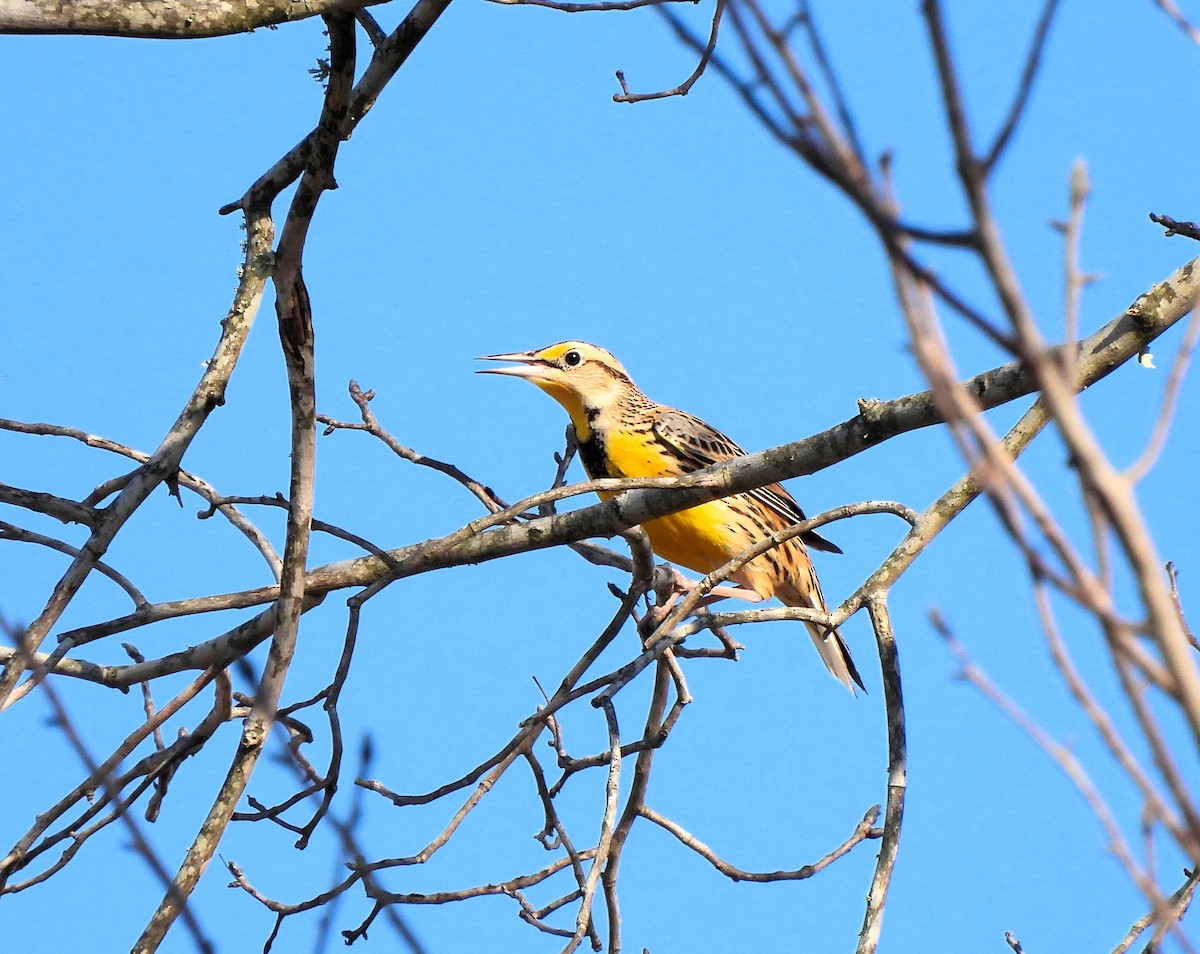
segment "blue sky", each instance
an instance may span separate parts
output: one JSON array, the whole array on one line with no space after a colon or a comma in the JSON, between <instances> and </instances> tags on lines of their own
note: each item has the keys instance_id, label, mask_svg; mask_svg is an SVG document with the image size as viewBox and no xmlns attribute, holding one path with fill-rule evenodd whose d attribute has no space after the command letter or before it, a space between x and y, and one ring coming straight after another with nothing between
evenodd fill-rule
<instances>
[{"instance_id":1,"label":"blue sky","mask_svg":"<svg viewBox=\"0 0 1200 954\"><path fill-rule=\"evenodd\" d=\"M588 16L466 2L451 7L340 153L337 191L324 195L304 261L316 316L319 409L353 420L346 381L377 390L374 412L403 443L458 465L512 500L546 486L566 421L559 408L526 384L473 375L472 357L579 337L611 348L652 398L692 410L754 450L811 434L854 415L858 397L888 398L921 389L881 254L855 211L767 136L714 74L683 98L630 106L611 103L619 68L636 90L675 85L694 65L650 11ZM322 92L305 71L325 49L317 21L247 36L190 43L7 37L3 346L0 350L0 417L67 424L149 451L171 424L209 357L236 281L241 223L215 213L310 128ZM910 801L882 949L1003 950L1008 929L1031 951L1112 949L1145 905L1106 850L1105 836L1061 772L965 684L927 621L937 606L985 669L1090 767L1135 839L1139 808L1051 669L1020 562L982 503L953 523L892 594L910 719ZM1048 224L1065 214L1070 163L1085 157L1094 183L1083 243L1084 266L1102 279L1086 291L1081 326L1091 332L1193 254L1185 239L1163 239L1147 212L1196 218L1194 98L1200 55L1154 6L1064 3L1028 117L995 183L1001 226L1047 337L1061 330L1061 238ZM348 740L372 730L378 757L371 775L400 792L434 788L499 748L539 700L531 675L553 685L610 617L610 573L558 550L404 581L369 603L342 714ZM855 701L827 676L795 626L759 626L737 634L747 648L738 664L696 661L687 670L694 701L658 759L649 802L743 869L794 868L825 855L885 793L882 697L868 624L856 618L845 629L870 691ZM661 832L636 828L622 867L625 942L629 951L851 949L875 853L866 845L807 883L733 885ZM872 154L892 150L900 199L912 220L939 227L964 224L917 6L866 2L816 6ZM403 464L361 434L338 433L319 442L316 516L393 547L452 530L479 513L473 499L441 476ZM127 949L161 894L117 832L94 842L45 888L3 899L0 924L29 926L24 950ZM184 462L228 495L287 490L287 388L268 302L222 407ZM267 583L266 567L230 530L157 492L108 555L154 601ZM514 770L433 864L393 876L395 890L431 890L504 879L546 861L530 837L542 823L527 774ZM933 430L908 435L791 487L808 512L871 497L924 508L962 472L947 435ZM1035 4L949 10L978 136L984 142L1008 104ZM1189 383L1164 458L1140 490L1161 554L1179 564L1186 599L1200 559L1194 499L1200 405ZM82 776L37 697L5 713L4 745L23 782L3 786L6 843ZM286 833L244 823L231 829L220 851L268 893L291 902L323 888L335 863L328 840L297 856ZM493 899L404 913L430 951L559 949L518 920L513 902ZM125 467L95 450L0 432L0 480L80 497ZM1113 458L1132 462L1148 435L1166 375L1126 366L1083 399ZM173 869L208 805L237 741L231 726L180 772L152 838ZM222 951L257 949L272 919L214 867L196 894L196 915ZM847 555L817 559L829 600L848 594L902 536L898 521L874 516L828 529ZM0 609L12 619L35 617L65 562L55 555L12 543L0 547ZM307 616L285 700L302 699L326 683L340 647L345 609L337 596ZM364 840L376 857L410 854L441 828L454 805L400 812L369 796ZM107 753L139 718L140 699L64 684L64 695L92 747ZM1028 453L1028 469L1082 547L1087 541L1057 438L1048 433ZM242 618L188 620L132 638L147 657L205 639ZM1104 688L1113 682L1098 633L1066 606L1059 609L1079 665ZM578 778L564 797L577 844L593 839L602 795L599 779ZM63 620L66 627L126 612L124 596L97 580ZM947 330L965 374L1002 359L949 316ZM603 720L589 709L565 722L573 753L603 746ZM979 276L951 251L934 260L989 311ZM265 802L290 792L289 780L266 764L250 790ZM288 922L279 950L307 949L312 920ZM338 929L354 927L368 909L353 893L336 916ZM316 538L313 563L354 555L345 543ZM642 722L637 685L620 713L627 733ZM79 530L24 519L24 525L80 542ZM1163 370L1182 334L1177 327L1154 350ZM123 662L117 642L89 647L91 659ZM1163 885L1174 887L1181 860L1162 850ZM366 949L401 949L381 925ZM279 514L253 514L283 544ZM1020 409L1002 408L992 421L1001 430ZM178 929L163 950L191 949ZM402 12L381 6L376 13L390 27ZM684 9L703 30L709 8Z\"/></svg>"}]
</instances>

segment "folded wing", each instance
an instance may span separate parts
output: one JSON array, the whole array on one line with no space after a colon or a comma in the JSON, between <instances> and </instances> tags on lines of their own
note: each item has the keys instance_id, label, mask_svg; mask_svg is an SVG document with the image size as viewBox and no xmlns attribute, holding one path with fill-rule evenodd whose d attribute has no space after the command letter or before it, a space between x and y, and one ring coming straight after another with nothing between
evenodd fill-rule
<instances>
[{"instance_id":1,"label":"folded wing","mask_svg":"<svg viewBox=\"0 0 1200 954\"><path fill-rule=\"evenodd\" d=\"M682 472L688 473L744 455L745 451L727 436L696 417L676 409L663 407L658 411L653 426L653 435L680 460ZM756 499L780 517L789 525L806 520L804 512L784 487L776 483L749 492L745 495ZM812 530L801 535L801 540L812 549L841 554L840 548Z\"/></svg>"}]
</instances>

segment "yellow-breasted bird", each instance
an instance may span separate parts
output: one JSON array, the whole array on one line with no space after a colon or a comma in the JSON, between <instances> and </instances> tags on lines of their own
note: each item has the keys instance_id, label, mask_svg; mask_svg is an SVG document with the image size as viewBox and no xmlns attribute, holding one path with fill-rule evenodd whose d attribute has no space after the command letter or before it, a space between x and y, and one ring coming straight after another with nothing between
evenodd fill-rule
<instances>
[{"instance_id":1,"label":"yellow-breasted bird","mask_svg":"<svg viewBox=\"0 0 1200 954\"><path fill-rule=\"evenodd\" d=\"M559 402L569 415L578 439L580 457L590 478L680 476L745 454L731 439L694 416L649 400L634 384L620 363L606 350L581 341L564 341L536 351L485 356L481 360L512 362L516 366L485 371L526 378ZM806 519L802 509L779 483L647 521L643 526L654 551L665 560L706 575L768 535ZM841 554L841 549L811 530L756 558L730 577L765 600L774 596L787 606L827 609L806 547ZM806 621L806 626L828 670L853 692L853 685L864 686L840 633Z\"/></svg>"}]
</instances>

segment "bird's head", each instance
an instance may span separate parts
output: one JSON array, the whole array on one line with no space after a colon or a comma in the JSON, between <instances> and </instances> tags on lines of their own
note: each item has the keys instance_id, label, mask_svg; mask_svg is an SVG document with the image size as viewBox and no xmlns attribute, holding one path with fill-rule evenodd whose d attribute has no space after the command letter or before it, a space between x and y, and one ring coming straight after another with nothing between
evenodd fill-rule
<instances>
[{"instance_id":1,"label":"bird's head","mask_svg":"<svg viewBox=\"0 0 1200 954\"><path fill-rule=\"evenodd\" d=\"M624 368L609 352L597 346L571 339L535 351L484 356L477 360L512 362L512 367L482 369L479 373L503 374L528 379L559 402L567 411L581 440L587 440L596 414L612 408L631 395L639 394Z\"/></svg>"}]
</instances>

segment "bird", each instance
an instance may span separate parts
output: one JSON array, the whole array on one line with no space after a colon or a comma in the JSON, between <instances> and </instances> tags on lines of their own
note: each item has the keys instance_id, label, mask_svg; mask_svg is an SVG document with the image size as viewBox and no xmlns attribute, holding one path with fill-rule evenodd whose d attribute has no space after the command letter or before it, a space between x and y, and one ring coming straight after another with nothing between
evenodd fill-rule
<instances>
[{"instance_id":1,"label":"bird","mask_svg":"<svg viewBox=\"0 0 1200 954\"><path fill-rule=\"evenodd\" d=\"M556 400L567 412L576 433L579 456L590 479L681 476L746 454L734 441L694 415L650 400L635 384L620 362L606 349L582 341L567 340L533 351L482 356L478 360L510 363L511 367L483 369L479 372L525 378ZM642 525L657 556L703 575L715 570L770 534L807 519L798 504L781 484L773 484L649 520ZM840 554L842 550L811 529L754 559L729 577L762 599L777 598L787 606L827 610L807 548ZM853 694L855 685L866 690L843 638L837 630L806 620L805 625L827 669ZM612 492L599 494L604 500L613 496Z\"/></svg>"}]
</instances>

